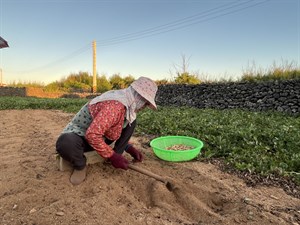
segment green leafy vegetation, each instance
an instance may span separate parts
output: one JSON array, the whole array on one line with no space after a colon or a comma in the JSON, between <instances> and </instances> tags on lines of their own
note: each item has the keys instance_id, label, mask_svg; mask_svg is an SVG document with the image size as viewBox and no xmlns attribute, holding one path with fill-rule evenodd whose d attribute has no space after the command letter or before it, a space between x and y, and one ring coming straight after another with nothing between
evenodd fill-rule
<instances>
[{"instance_id":1,"label":"green leafy vegetation","mask_svg":"<svg viewBox=\"0 0 300 225\"><path fill-rule=\"evenodd\" d=\"M190 74L187 72L179 74L178 74L176 78L175 79L175 83L182 84L200 84L201 82L199 78L195 75Z\"/></svg>"},{"instance_id":2,"label":"green leafy vegetation","mask_svg":"<svg viewBox=\"0 0 300 225\"><path fill-rule=\"evenodd\" d=\"M138 125L136 129L136 134L142 135L149 134L157 136L172 135L181 135L194 137L204 141L204 147L201 154L198 159L201 160L212 158L222 158L230 165L239 170L258 173L264 176L270 174L274 174L291 177L300 185L300 116L289 116L284 114L272 112L251 112L240 110L223 110L201 109L182 107L159 107L157 111L147 110L142 111L138 116ZM86 99L51 99L12 97L0 97L0 109L53 109L62 110L66 112L76 113L88 100Z\"/></svg>"},{"instance_id":3,"label":"green leafy vegetation","mask_svg":"<svg viewBox=\"0 0 300 225\"><path fill-rule=\"evenodd\" d=\"M61 98L55 99L45 98L23 97L0 97L0 110L13 109L19 110L28 109L52 109L61 110L67 112L73 113L80 109L88 100L89 99L71 98Z\"/></svg>"},{"instance_id":4,"label":"green leafy vegetation","mask_svg":"<svg viewBox=\"0 0 300 225\"><path fill-rule=\"evenodd\" d=\"M137 133L142 134L150 134L159 136L166 135L182 135L191 136L202 140L205 144L199 159L216 158L223 158L229 164L239 170L258 173L262 175L268 175L270 173L293 177L300 185L300 118L272 112L251 112L240 110L224 110L202 109L178 107L161 107L155 112L148 110L142 112L138 117L139 125L137 128Z\"/></svg>"}]
</instances>

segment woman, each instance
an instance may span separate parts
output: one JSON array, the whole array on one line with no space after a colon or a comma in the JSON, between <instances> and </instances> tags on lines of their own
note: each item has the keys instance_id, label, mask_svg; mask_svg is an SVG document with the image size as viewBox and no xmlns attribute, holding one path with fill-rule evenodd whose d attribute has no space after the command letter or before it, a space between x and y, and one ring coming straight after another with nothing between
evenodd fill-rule
<instances>
[{"instance_id":1,"label":"woman","mask_svg":"<svg viewBox=\"0 0 300 225\"><path fill-rule=\"evenodd\" d=\"M86 177L86 159L83 152L94 150L102 157L109 160L115 168L128 169L128 160L122 156L124 151L128 153L137 161L143 161L143 154L128 142L134 131L136 124L136 113L148 106L153 109L157 108L155 101L155 97L157 90L157 85L150 79L145 77L141 77L133 82L128 88L119 90L111 90L93 99L84 105L65 128L59 137L56 144L56 150L62 158L70 162L73 166L74 170L70 178L70 182L75 185L80 184ZM109 145L114 142L114 149Z\"/></svg>"}]
</instances>

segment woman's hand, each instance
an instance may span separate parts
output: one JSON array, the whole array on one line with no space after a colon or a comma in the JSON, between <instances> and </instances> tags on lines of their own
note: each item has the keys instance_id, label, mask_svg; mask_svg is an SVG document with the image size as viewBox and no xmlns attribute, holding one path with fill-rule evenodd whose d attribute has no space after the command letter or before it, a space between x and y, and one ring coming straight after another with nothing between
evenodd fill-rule
<instances>
[{"instance_id":1,"label":"woman's hand","mask_svg":"<svg viewBox=\"0 0 300 225\"><path fill-rule=\"evenodd\" d=\"M116 168L120 168L126 170L128 169L128 165L129 163L127 159L126 159L120 154L114 152L112 156L109 158L111 162L112 165Z\"/></svg>"},{"instance_id":2,"label":"woman's hand","mask_svg":"<svg viewBox=\"0 0 300 225\"><path fill-rule=\"evenodd\" d=\"M131 155L136 161L141 162L143 161L143 156L141 152L135 148L130 144L127 147L127 149L125 151Z\"/></svg>"}]
</instances>

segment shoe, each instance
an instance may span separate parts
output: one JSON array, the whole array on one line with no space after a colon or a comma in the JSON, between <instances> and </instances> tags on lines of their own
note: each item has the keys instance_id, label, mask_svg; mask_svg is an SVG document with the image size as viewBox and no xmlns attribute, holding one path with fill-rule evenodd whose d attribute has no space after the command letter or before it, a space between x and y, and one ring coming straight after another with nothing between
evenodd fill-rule
<instances>
[{"instance_id":1,"label":"shoe","mask_svg":"<svg viewBox=\"0 0 300 225\"><path fill-rule=\"evenodd\" d=\"M86 177L87 167L83 167L85 168L81 170L76 170L75 168L70 178L70 182L74 185L78 185L84 181Z\"/></svg>"}]
</instances>

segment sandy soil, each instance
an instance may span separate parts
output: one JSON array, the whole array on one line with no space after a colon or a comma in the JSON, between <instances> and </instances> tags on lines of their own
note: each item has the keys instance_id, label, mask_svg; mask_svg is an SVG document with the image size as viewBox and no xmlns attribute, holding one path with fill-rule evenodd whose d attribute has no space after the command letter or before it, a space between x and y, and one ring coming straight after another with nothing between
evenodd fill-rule
<instances>
[{"instance_id":1,"label":"sandy soil","mask_svg":"<svg viewBox=\"0 0 300 225\"><path fill-rule=\"evenodd\" d=\"M57 111L29 110L6 110L0 112L0 144L1 148L0 175L0 224L5 225L48 225L61 224L72 225L83 224L88 225L107 224L154 225L231 224L251 224L255 225L280 224L300 224L300 199L286 194L281 188L264 186L248 187L242 179L221 171L214 165L197 161L181 163L173 163L161 161L155 157L148 146L149 140L144 137L134 137L132 141L141 149L145 156L145 161L137 165L170 179L177 188L170 192L163 183L132 170L118 170L106 163L93 164L88 167L88 175L86 181L78 186L74 186L69 183L70 172L62 172L58 170L55 158L55 141L63 128L73 115Z\"/></svg>"}]
</instances>

